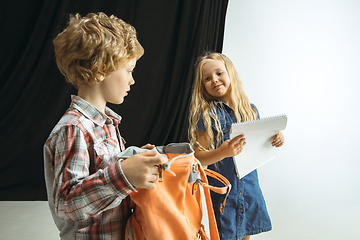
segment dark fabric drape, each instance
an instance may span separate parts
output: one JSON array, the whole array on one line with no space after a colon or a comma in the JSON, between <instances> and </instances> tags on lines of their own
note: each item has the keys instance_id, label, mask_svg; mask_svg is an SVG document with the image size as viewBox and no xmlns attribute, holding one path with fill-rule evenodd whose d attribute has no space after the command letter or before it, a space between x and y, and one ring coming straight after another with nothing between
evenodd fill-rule
<instances>
[{"instance_id":1,"label":"dark fabric drape","mask_svg":"<svg viewBox=\"0 0 360 240\"><path fill-rule=\"evenodd\" d=\"M222 51L225 17L228 0L159 0L155 1L143 0L120 1L68 0L11 0L1 4L0 29L1 34L0 45L0 137L1 149L0 172L0 200L46 200L46 194L43 173L43 145L50 132L70 104L70 94L76 94L76 90L64 80L57 68L54 57L52 40L66 25L70 14L79 13L84 16L89 12L103 12L109 15L113 14L134 26L138 32L138 37L145 50L145 55L138 61L134 76L136 82L122 105L108 105L123 117L120 127L121 134L127 142L127 146L133 145L140 146L149 142L156 145L163 145L173 142L188 142L188 118L189 106L194 75L194 65L198 56L206 50Z\"/></svg>"}]
</instances>

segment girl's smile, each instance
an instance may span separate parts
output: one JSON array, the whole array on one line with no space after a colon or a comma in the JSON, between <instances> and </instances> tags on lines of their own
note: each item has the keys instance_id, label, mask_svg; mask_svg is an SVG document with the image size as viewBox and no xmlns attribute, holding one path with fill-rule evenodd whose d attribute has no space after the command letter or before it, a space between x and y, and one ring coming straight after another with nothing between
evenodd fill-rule
<instances>
[{"instance_id":1,"label":"girl's smile","mask_svg":"<svg viewBox=\"0 0 360 240\"><path fill-rule=\"evenodd\" d=\"M222 85L221 83L220 85L216 85L213 89L217 89L221 87Z\"/></svg>"}]
</instances>

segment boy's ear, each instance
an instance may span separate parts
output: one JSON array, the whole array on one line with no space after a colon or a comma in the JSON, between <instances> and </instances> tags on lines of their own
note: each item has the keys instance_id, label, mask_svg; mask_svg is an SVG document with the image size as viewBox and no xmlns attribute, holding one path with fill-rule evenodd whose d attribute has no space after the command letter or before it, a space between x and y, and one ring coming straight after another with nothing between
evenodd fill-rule
<instances>
[{"instance_id":1,"label":"boy's ear","mask_svg":"<svg viewBox=\"0 0 360 240\"><path fill-rule=\"evenodd\" d=\"M96 78L98 82L102 82L105 78L105 74L101 74L97 69L96 74ZM103 66L103 71L105 71L105 66Z\"/></svg>"},{"instance_id":2,"label":"boy's ear","mask_svg":"<svg viewBox=\"0 0 360 240\"><path fill-rule=\"evenodd\" d=\"M100 75L100 74L95 78L100 82L102 82L105 78L105 76L104 75Z\"/></svg>"}]
</instances>

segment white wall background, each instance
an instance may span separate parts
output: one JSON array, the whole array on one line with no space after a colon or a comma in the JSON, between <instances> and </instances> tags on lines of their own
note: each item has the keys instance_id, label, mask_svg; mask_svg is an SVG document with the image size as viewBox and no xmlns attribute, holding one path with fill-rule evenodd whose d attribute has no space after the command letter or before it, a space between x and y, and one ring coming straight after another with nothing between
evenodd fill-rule
<instances>
[{"instance_id":1,"label":"white wall background","mask_svg":"<svg viewBox=\"0 0 360 240\"><path fill-rule=\"evenodd\" d=\"M313 239L320 240L344 239L351 240L360 239L360 123L360 0L230 0L227 14L224 47L223 52L234 62L250 101L256 104L262 117L284 113L288 115L288 126L284 132L286 139L285 145L277 151L277 157L259 169L260 181L273 225L273 231L252 237L252 239L281 240Z\"/></svg>"}]
</instances>

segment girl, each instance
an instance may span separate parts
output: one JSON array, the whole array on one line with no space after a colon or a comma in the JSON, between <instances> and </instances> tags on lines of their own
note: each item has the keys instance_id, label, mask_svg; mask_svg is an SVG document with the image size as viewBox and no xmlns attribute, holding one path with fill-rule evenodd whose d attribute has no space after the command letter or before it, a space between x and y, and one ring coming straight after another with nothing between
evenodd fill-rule
<instances>
[{"instance_id":1,"label":"girl","mask_svg":"<svg viewBox=\"0 0 360 240\"><path fill-rule=\"evenodd\" d=\"M271 230L271 224L264 200L258 181L257 171L255 170L240 180L237 176L232 157L240 153L246 143L244 135L238 136L231 140L229 139L231 123L249 121L259 119L259 114L255 105L250 103L243 90L239 77L231 60L223 54L217 53L208 53L198 60L194 90L192 98L190 117L190 142L194 148L196 158L200 160L203 165L222 174L231 182L232 188L227 199L223 214L219 212L224 196L212 192L212 200L220 236L222 240L238 239L249 240L251 235ZM278 147L283 146L284 140L283 132L278 132L271 145ZM209 178L209 182L213 185L217 184L216 180Z\"/></svg>"}]
</instances>

